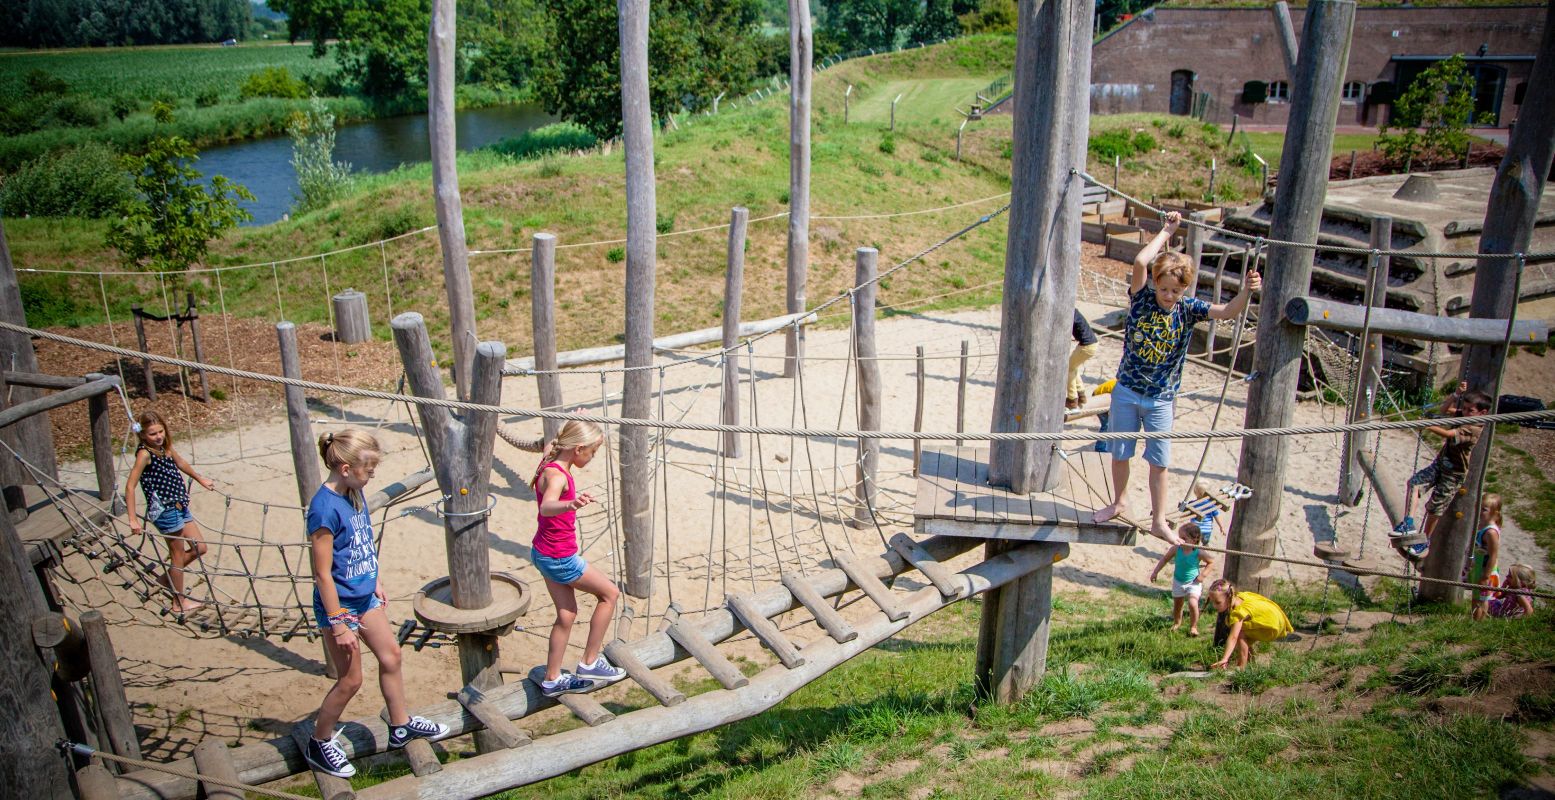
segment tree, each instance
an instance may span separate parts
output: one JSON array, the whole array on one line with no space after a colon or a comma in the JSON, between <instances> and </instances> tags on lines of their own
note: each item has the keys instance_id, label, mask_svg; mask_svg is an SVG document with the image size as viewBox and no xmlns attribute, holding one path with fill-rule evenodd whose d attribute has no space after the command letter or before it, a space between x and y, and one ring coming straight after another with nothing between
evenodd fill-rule
<instances>
[{"instance_id":1,"label":"tree","mask_svg":"<svg viewBox=\"0 0 1555 800\"><path fill-rule=\"evenodd\" d=\"M143 155L123 157L123 164L131 174L136 195L122 206L118 219L111 221L105 242L120 252L122 260L131 268L172 271L184 269L206 257L208 242L223 231L253 217L237 204L238 199L253 201L253 196L246 188L219 175L211 177L209 189L199 183L202 174L190 164L199 158L193 145L179 136L160 136L152 139ZM155 112L159 124L172 122L171 108L159 103Z\"/></svg>"},{"instance_id":2,"label":"tree","mask_svg":"<svg viewBox=\"0 0 1555 800\"><path fill-rule=\"evenodd\" d=\"M430 0L269 0L270 8L288 15L288 33L290 40L311 39L314 57L322 57L326 53L328 40L337 40L336 57L346 77L372 98L396 97L412 84L424 82L427 68L426 36L430 21Z\"/></svg>"},{"instance_id":3,"label":"tree","mask_svg":"<svg viewBox=\"0 0 1555 800\"><path fill-rule=\"evenodd\" d=\"M295 113L286 128L293 142L293 165L298 178L299 191L296 197L296 211L300 214L326 206L343 195L350 182L350 165L332 160L335 142L335 118L321 98L315 95L311 100L308 111Z\"/></svg>"},{"instance_id":4,"label":"tree","mask_svg":"<svg viewBox=\"0 0 1555 800\"><path fill-rule=\"evenodd\" d=\"M920 0L849 0L832 6L828 27L840 33L851 49L871 48L879 50L893 49L918 21L922 11Z\"/></svg>"},{"instance_id":5,"label":"tree","mask_svg":"<svg viewBox=\"0 0 1555 800\"><path fill-rule=\"evenodd\" d=\"M1469 141L1467 130L1473 119L1472 81L1462 54L1456 54L1446 60L1435 63L1420 74L1394 102L1392 112L1379 128L1379 147L1391 161L1400 163L1453 160L1462 154Z\"/></svg>"},{"instance_id":6,"label":"tree","mask_svg":"<svg viewBox=\"0 0 1555 800\"><path fill-rule=\"evenodd\" d=\"M651 104L655 119L683 109L698 110L708 106L720 93L743 91L752 81L759 51L756 28L760 11L759 0L662 0L654 5L651 17L649 43ZM544 0L553 25L545 45L546 56L533 66L534 94L548 112L581 124L603 140L621 133L621 95L619 73L619 41L615 5L591 0Z\"/></svg>"},{"instance_id":7,"label":"tree","mask_svg":"<svg viewBox=\"0 0 1555 800\"><path fill-rule=\"evenodd\" d=\"M934 41L951 37L960 33L960 26L955 14L952 0L926 0L922 14L910 33L910 39L917 42Z\"/></svg>"},{"instance_id":8,"label":"tree","mask_svg":"<svg viewBox=\"0 0 1555 800\"><path fill-rule=\"evenodd\" d=\"M1015 33L1017 25L1017 11L1014 0L981 0L975 10L958 15L961 30L966 33Z\"/></svg>"}]
</instances>

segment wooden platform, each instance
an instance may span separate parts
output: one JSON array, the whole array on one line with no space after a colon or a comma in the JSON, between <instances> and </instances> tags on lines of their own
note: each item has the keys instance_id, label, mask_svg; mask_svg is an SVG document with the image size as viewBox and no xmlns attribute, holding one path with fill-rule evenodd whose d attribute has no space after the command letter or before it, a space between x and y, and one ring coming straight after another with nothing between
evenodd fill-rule
<instances>
[{"instance_id":1,"label":"wooden platform","mask_svg":"<svg viewBox=\"0 0 1555 800\"><path fill-rule=\"evenodd\" d=\"M24 485L23 489L29 514L25 519L15 524L15 528L34 566L52 558L59 552L61 542L75 532L72 522L80 522L79 515L85 514L85 522L95 525L104 521L108 515L108 505L98 500L95 492L72 490L72 496L65 508L57 508L37 485Z\"/></svg>"},{"instance_id":2,"label":"wooden platform","mask_svg":"<svg viewBox=\"0 0 1555 800\"><path fill-rule=\"evenodd\" d=\"M1022 541L1072 542L1094 544L1129 545L1135 542L1136 528L1120 522L1092 523L1092 511L1110 500L1110 467L1107 455L1088 451L1068 455L1058 486L1053 492L1018 494L988 484L989 448L944 446L923 449L915 507L915 529L918 533Z\"/></svg>"}]
</instances>

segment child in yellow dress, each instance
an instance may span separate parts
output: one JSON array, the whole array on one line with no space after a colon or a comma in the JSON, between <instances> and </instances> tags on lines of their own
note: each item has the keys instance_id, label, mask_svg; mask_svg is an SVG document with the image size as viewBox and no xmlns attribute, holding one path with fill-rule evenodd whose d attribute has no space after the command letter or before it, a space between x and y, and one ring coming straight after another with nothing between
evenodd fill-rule
<instances>
[{"instance_id":1,"label":"child in yellow dress","mask_svg":"<svg viewBox=\"0 0 1555 800\"><path fill-rule=\"evenodd\" d=\"M1237 668L1246 667L1252 656L1251 643L1274 641L1289 635L1293 629L1284 611L1270 599L1251 591L1237 591L1232 581L1221 579L1214 582L1209 589L1209 599L1217 611L1226 614L1229 631L1224 654L1221 660L1210 666L1213 670L1227 667L1233 655L1237 657Z\"/></svg>"}]
</instances>

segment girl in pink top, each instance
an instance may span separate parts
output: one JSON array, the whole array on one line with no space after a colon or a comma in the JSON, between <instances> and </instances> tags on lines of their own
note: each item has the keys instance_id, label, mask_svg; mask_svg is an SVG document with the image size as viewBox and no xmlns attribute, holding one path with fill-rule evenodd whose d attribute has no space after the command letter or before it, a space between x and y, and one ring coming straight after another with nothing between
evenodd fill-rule
<instances>
[{"instance_id":1,"label":"girl in pink top","mask_svg":"<svg viewBox=\"0 0 1555 800\"><path fill-rule=\"evenodd\" d=\"M620 589L598 569L588 565L580 555L576 527L576 511L594 500L589 494L577 492L571 468L587 466L604 440L603 432L591 423L568 420L556 439L548 444L531 484L538 502L537 531L531 547L531 560L544 579L558 615L550 633L545 678L540 689L547 696L590 690L624 677L626 672L610 664L600 650L614 612ZM584 655L574 674L562 670L561 665L577 613L575 588L579 588L599 598L591 617Z\"/></svg>"}]
</instances>

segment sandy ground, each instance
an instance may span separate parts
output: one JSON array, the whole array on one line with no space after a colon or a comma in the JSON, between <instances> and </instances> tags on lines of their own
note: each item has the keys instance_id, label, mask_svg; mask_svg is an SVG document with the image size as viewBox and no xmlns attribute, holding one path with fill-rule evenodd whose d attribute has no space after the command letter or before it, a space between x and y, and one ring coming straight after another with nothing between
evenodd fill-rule
<instances>
[{"instance_id":1,"label":"sandy ground","mask_svg":"<svg viewBox=\"0 0 1555 800\"><path fill-rule=\"evenodd\" d=\"M798 441L766 436L745 443L745 458L721 460L714 434L673 432L659 451L665 469L655 476L656 593L650 600L632 600L615 633L631 639L657 627L670 600L686 614L721 605L725 593L774 586L781 570L809 571L828 566L827 550L882 551L881 534L840 524L850 514L854 448L850 442ZM202 735L241 743L275 736L312 713L331 682L323 676L320 644L303 638L195 636L143 606L136 596L89 580L65 590L76 601L105 604L146 749L153 758L187 755ZM234 431L183 440L182 449L202 473L217 478L219 493L194 491L194 508L214 545L206 566L220 573L194 590L238 604L252 599L242 571L278 576L298 568L303 535L283 416L250 421ZM925 430L954 430L960 341L970 342L967 427L986 430L992 402L999 315L994 310L898 317L878 322L879 351L884 385L884 429L911 430L914 410L914 347L921 344L929 355ZM1279 553L1309 559L1313 540L1333 538L1392 570L1404 567L1385 545L1385 520L1376 506L1336 507L1339 439L1336 435L1295 439L1281 509ZM746 423L832 429L854 426L854 377L844 357L850 346L847 330L809 331L809 361L802 383L781 378L781 337L768 337L755 347L755 400L741 398ZM535 511L528 484L537 458L498 442L493 482L491 566L520 576L535 594L529 612L501 645L504 657L539 664L553 611L528 557ZM410 617L410 596L427 581L447 573L443 536L428 495L421 495L380 518L382 582L390 597L390 620ZM419 470L426 462L404 405L315 396L315 433L347 424L376 428L385 450L376 485ZM1063 593L1095 591L1120 582L1143 586L1164 544L1146 537L1135 547L1080 546L1055 570ZM620 570L613 453L578 473L580 484L602 501L579 515L585 556L610 574ZM663 372L665 417L716 422L720 391L715 367L679 366ZM911 443L888 442L881 458L883 535L912 528ZM440 700L460 683L453 647L406 650L407 689L413 706ZM1178 428L1209 428L1223 381L1218 373L1189 363L1178 411ZM568 406L618 411L620 375L579 372L563 380ZM1433 456L1407 433L1382 437L1379 460L1405 479L1409 467ZM1204 479L1216 483L1234 480L1239 443L1218 441L1209 446ZM312 587L275 576L256 585L259 598L280 605L308 599ZM1182 497L1203 445L1176 444L1169 496ZM1528 536L1509 523L1503 559L1545 566L1545 559ZM1086 366L1085 379L1094 386L1110 375L1120 357L1117 340L1103 339L1100 355ZM538 404L533 380L511 377L504 385L504 404L531 408ZM1296 424L1342 422L1342 408L1308 403L1298 406ZM1218 426L1236 427L1244 414L1245 384L1234 380ZM368 686L347 711L348 718L375 715L381 706L368 658ZM1280 577L1308 583L1325 579L1317 568L1279 565ZM1142 465L1131 488L1135 509L1147 508ZM101 565L73 555L67 566L82 579ZM91 465L74 464L68 476L86 485ZM534 433L539 425L528 421L511 423L520 434ZM1081 310L1097 318L1110 309L1084 305ZM578 625L573 644L580 648L586 629ZM1092 418L1075 429L1096 429Z\"/></svg>"}]
</instances>

